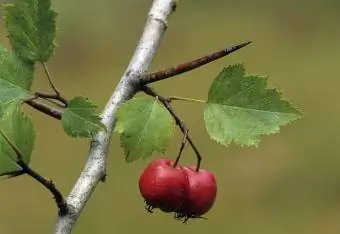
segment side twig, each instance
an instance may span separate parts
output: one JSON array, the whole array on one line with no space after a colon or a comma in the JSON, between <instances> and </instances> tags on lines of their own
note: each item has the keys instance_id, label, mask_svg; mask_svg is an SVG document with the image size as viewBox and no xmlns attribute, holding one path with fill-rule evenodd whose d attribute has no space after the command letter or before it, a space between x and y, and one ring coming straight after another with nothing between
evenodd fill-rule
<instances>
[{"instance_id":1,"label":"side twig","mask_svg":"<svg viewBox=\"0 0 340 234\"><path fill-rule=\"evenodd\" d=\"M143 86L142 89L142 91L149 95L153 97L157 97L159 101L160 101L169 112L172 116L176 122L176 124L177 124L184 135L187 134L188 130L188 129L184 123L177 114L172 107L169 102L166 98L158 94L154 89L149 86ZM187 139L188 141L195 153L197 158L197 165L196 169L197 171L199 170L202 158L197 148L192 139L191 139L189 135L187 135Z\"/></svg>"},{"instance_id":2,"label":"side twig","mask_svg":"<svg viewBox=\"0 0 340 234\"><path fill-rule=\"evenodd\" d=\"M194 60L180 64L176 66L168 68L155 72L143 75L140 80L141 85L144 85L169 78L178 75L192 70L202 66L219 59L236 51L250 44L252 42L250 41L244 43L227 48L213 53Z\"/></svg>"},{"instance_id":3,"label":"side twig","mask_svg":"<svg viewBox=\"0 0 340 234\"><path fill-rule=\"evenodd\" d=\"M28 99L30 100L26 100L25 103L37 110L43 113L56 119L61 120L62 116L62 111L59 110L55 108L49 106L34 99Z\"/></svg>"},{"instance_id":4,"label":"side twig","mask_svg":"<svg viewBox=\"0 0 340 234\"><path fill-rule=\"evenodd\" d=\"M63 196L54 183L50 180L44 177L32 169L29 165L24 162L22 153L20 151L12 142L3 131L0 130L0 133L5 140L10 146L16 154L17 156L17 163L22 169L22 171L17 173L16 174L12 176L10 174L10 177L14 177L14 176L22 174L26 174L30 176L41 184L50 191L53 195L56 203L59 210L59 215L63 216L67 214L69 210L66 202Z\"/></svg>"}]
</instances>

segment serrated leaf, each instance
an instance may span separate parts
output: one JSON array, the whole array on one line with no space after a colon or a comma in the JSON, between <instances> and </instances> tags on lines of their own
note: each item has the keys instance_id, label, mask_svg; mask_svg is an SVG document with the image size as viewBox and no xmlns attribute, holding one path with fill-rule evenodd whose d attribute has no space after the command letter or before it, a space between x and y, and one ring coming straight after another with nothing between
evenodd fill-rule
<instances>
[{"instance_id":1,"label":"serrated leaf","mask_svg":"<svg viewBox=\"0 0 340 234\"><path fill-rule=\"evenodd\" d=\"M30 96L30 91L33 80L34 70L34 66L32 62L23 61L22 59L18 58L16 54L8 51L0 45L0 103L5 103L20 99L21 100L26 98Z\"/></svg>"},{"instance_id":2,"label":"serrated leaf","mask_svg":"<svg viewBox=\"0 0 340 234\"><path fill-rule=\"evenodd\" d=\"M98 107L91 101L84 97L74 97L69 103L63 114L61 121L64 129L67 134L72 137L91 137L98 132L106 130L105 124L101 123L101 119L96 111Z\"/></svg>"},{"instance_id":3,"label":"serrated leaf","mask_svg":"<svg viewBox=\"0 0 340 234\"><path fill-rule=\"evenodd\" d=\"M204 112L204 118L207 130L212 139L225 146L229 145L232 141L238 145L255 146L259 143L261 135L273 134L279 132L280 126L287 124L301 117L300 111L289 102L281 98L281 93L274 89L267 89L267 79L263 77L250 75L245 75L245 70L242 64L237 64L229 67L222 70L212 84L210 88L207 101Z\"/></svg>"},{"instance_id":4,"label":"serrated leaf","mask_svg":"<svg viewBox=\"0 0 340 234\"><path fill-rule=\"evenodd\" d=\"M159 153L164 153L174 133L174 129L175 125L174 121L166 109L162 106L158 100L154 100L143 98L134 98L124 103L118 110L116 116L117 120L115 128L115 131L121 134L120 138L121 144L124 149L127 162L131 162L141 158L147 158L155 151Z\"/></svg>"},{"instance_id":5,"label":"serrated leaf","mask_svg":"<svg viewBox=\"0 0 340 234\"><path fill-rule=\"evenodd\" d=\"M10 141L20 152L22 156L22 160L27 164L29 164L31 157L31 155L35 141L35 133L32 121L21 111L21 103L18 101L14 101L4 106L2 119L1 117L0 122L0 129L7 137ZM21 167L16 163L18 159L17 155L13 149L8 143L2 135L0 135L0 176L14 174L19 171L21 171Z\"/></svg>"},{"instance_id":6,"label":"serrated leaf","mask_svg":"<svg viewBox=\"0 0 340 234\"><path fill-rule=\"evenodd\" d=\"M55 46L54 39L55 41L56 27L56 19L57 13L51 9L51 0L17 0L15 4L4 4L4 13L5 23L9 36L10 43L14 51L21 57L26 60L33 61L41 61L39 62L47 61L53 54Z\"/></svg>"}]
</instances>

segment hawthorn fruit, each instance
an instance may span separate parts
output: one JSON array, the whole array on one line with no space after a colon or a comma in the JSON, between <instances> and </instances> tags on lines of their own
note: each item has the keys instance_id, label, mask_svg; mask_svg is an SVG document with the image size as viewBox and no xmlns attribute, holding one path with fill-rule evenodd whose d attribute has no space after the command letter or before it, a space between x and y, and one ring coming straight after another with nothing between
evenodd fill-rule
<instances>
[{"instance_id":1,"label":"hawthorn fruit","mask_svg":"<svg viewBox=\"0 0 340 234\"><path fill-rule=\"evenodd\" d=\"M179 165L173 167L174 163L172 160L166 159L157 159L152 162L147 167L140 176L139 181L139 187L141 194L145 200L147 207L147 211L152 212L154 208L158 208L164 212L174 212L178 210L183 204L186 199L187 193L188 195L189 181L187 175L183 168Z\"/></svg>"},{"instance_id":2,"label":"hawthorn fruit","mask_svg":"<svg viewBox=\"0 0 340 234\"><path fill-rule=\"evenodd\" d=\"M201 216L209 211L212 207L215 201L217 193L217 187L216 180L213 174L207 170L201 169L197 172L195 167L184 167L184 171L186 172L189 183L189 187L188 192L186 195L186 199L180 209L176 211L175 217L185 222L191 218L202 218Z\"/></svg>"}]
</instances>

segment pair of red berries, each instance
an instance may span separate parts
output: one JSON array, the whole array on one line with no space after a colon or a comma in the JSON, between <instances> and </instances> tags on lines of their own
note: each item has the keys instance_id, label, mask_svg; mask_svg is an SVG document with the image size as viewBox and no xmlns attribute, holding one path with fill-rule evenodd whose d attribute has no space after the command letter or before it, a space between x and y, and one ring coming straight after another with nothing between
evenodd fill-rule
<instances>
[{"instance_id":1,"label":"pair of red berries","mask_svg":"<svg viewBox=\"0 0 340 234\"><path fill-rule=\"evenodd\" d=\"M199 218L210 210L215 202L217 191L216 181L214 175L209 171L202 169L196 172L196 167L184 167L177 164L174 168L174 161L167 159L157 159L149 164L148 166L141 175L139 181L139 189L146 203L149 212L156 208L168 213L173 211L175 214L175 218L185 222L191 218Z\"/></svg>"}]
</instances>

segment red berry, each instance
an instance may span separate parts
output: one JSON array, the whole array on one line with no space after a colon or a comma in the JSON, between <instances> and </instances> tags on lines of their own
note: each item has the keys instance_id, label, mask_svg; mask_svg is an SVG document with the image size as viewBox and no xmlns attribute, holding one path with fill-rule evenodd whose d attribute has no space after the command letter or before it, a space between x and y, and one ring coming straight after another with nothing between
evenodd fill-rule
<instances>
[{"instance_id":1,"label":"red berry","mask_svg":"<svg viewBox=\"0 0 340 234\"><path fill-rule=\"evenodd\" d=\"M176 214L176 218L180 219L184 219L184 223L190 218L197 218L208 212L212 207L215 201L217 193L217 186L215 178L213 174L207 170L201 169L197 172L195 167L184 167L184 169L187 174L189 182L189 190L185 201L183 205L180 209Z\"/></svg>"},{"instance_id":2,"label":"red berry","mask_svg":"<svg viewBox=\"0 0 340 234\"><path fill-rule=\"evenodd\" d=\"M149 164L148 166L141 175L139 181L139 185L140 191L145 200L146 203L149 208L148 209L151 213L153 208L158 208L165 212L172 212L178 210L182 205L186 197L188 186L189 185L187 175L181 166L177 165L174 169L173 166L173 161L165 159L157 159Z\"/></svg>"}]
</instances>

